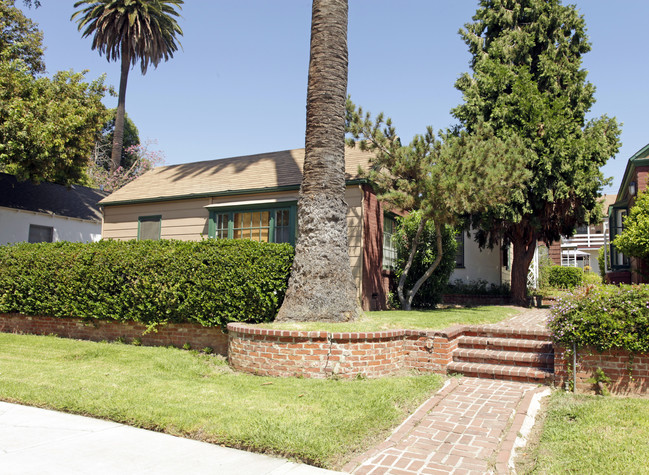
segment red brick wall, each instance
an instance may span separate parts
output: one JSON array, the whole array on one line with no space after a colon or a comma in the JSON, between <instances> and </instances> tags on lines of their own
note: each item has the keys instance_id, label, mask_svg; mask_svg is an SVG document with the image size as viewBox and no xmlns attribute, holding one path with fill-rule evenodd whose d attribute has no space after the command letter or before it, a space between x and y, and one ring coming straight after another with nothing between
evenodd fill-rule
<instances>
[{"instance_id":1,"label":"red brick wall","mask_svg":"<svg viewBox=\"0 0 649 475\"><path fill-rule=\"evenodd\" d=\"M612 393L619 394L646 394L649 389L649 354L634 355L631 359L627 351L609 351L600 353L593 349L583 349L577 351L577 392L589 392L595 390L595 385L587 381L592 377L599 366L612 381L607 386ZM555 384L559 387L565 387L567 381L572 381L573 375L569 369L572 365L572 357L570 356L566 359L565 348L555 347Z\"/></svg>"},{"instance_id":2,"label":"red brick wall","mask_svg":"<svg viewBox=\"0 0 649 475\"><path fill-rule=\"evenodd\" d=\"M363 185L363 202L364 206L363 213L363 265L362 284L363 288L361 305L364 310L382 310L387 308L387 292L382 273L383 243L383 210L370 185Z\"/></svg>"},{"instance_id":3,"label":"red brick wall","mask_svg":"<svg viewBox=\"0 0 649 475\"><path fill-rule=\"evenodd\" d=\"M212 348L216 354L227 355L227 335L219 328L202 326L198 324L182 323L172 323L160 326L154 331L144 334L147 326L134 322L123 323L114 321L94 320L85 320L73 318L56 318L44 316L28 316L13 314L0 314L0 332L11 333L24 333L40 335L56 335L62 337L95 341L113 341L122 338L131 343L136 337L141 340L142 345L149 346L170 346L181 347L188 343L195 349Z\"/></svg>"},{"instance_id":4,"label":"red brick wall","mask_svg":"<svg viewBox=\"0 0 649 475\"><path fill-rule=\"evenodd\" d=\"M444 294L442 297L442 304L463 305L511 305L511 298L503 296L480 295L460 294Z\"/></svg>"},{"instance_id":5,"label":"red brick wall","mask_svg":"<svg viewBox=\"0 0 649 475\"><path fill-rule=\"evenodd\" d=\"M371 378L392 375L404 370L415 369L425 372L445 372L452 352L457 346L455 341L449 343L449 336L443 332L433 332L406 330L394 330L374 332L336 333L263 329L232 322L228 325L229 341L228 358L234 369L255 374L271 376L298 376L316 378L335 376L343 378L362 376Z\"/></svg>"}]
</instances>

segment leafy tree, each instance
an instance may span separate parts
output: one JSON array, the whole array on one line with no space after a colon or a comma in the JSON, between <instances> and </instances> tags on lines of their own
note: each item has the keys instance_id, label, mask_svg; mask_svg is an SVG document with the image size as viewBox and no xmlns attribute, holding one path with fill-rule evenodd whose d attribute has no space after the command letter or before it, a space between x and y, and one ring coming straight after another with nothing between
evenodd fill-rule
<instances>
[{"instance_id":1,"label":"leafy tree","mask_svg":"<svg viewBox=\"0 0 649 475\"><path fill-rule=\"evenodd\" d=\"M34 75L45 71L45 65L43 59L43 44L42 46L43 35L35 23L28 18L16 7L14 0L2 0L0 3L0 60L5 61L22 60L27 67L30 73Z\"/></svg>"},{"instance_id":2,"label":"leafy tree","mask_svg":"<svg viewBox=\"0 0 649 475\"><path fill-rule=\"evenodd\" d=\"M616 249L626 255L644 259L649 259L649 192L646 191L638 193L635 203L631 208L628 215L624 221L624 228L621 234L618 234L612 242Z\"/></svg>"},{"instance_id":3,"label":"leafy tree","mask_svg":"<svg viewBox=\"0 0 649 475\"><path fill-rule=\"evenodd\" d=\"M146 74L149 64L156 67L162 59L168 60L178 48L176 36L183 33L175 18L180 16L176 8L181 9L184 0L82 0L75 3L74 8L84 7L73 14L71 19L77 19L79 31L83 30L82 37L93 36L92 49L96 49L110 61L121 59L121 71L113 146L111 156L111 171L113 172L119 167L122 156L125 114L125 97L129 70L139 59L142 75Z\"/></svg>"},{"instance_id":4,"label":"leafy tree","mask_svg":"<svg viewBox=\"0 0 649 475\"><path fill-rule=\"evenodd\" d=\"M455 268L457 243L455 230L451 225L446 225L442 228L442 259L429 278L424 282L412 301L412 307L434 307L440 300L442 294L446 288L451 274ZM436 227L430 219L424 227L421 233L418 246L408 275L405 282L405 288L412 288L419 277L423 275L426 271L437 258L437 244ZM396 239L397 260L395 267L395 276L399 280L410 254L410 246L422 220L420 211L415 211L404 217L398 219L398 229L395 235Z\"/></svg>"},{"instance_id":5,"label":"leafy tree","mask_svg":"<svg viewBox=\"0 0 649 475\"><path fill-rule=\"evenodd\" d=\"M294 320L349 321L355 319L361 312L350 265L346 219L348 207L344 200L345 190L344 157L345 109L348 64L347 33L348 0L313 0L307 100L307 111L304 168L298 203L298 218L299 236L295 252L295 258L285 299L278 315L278 320Z\"/></svg>"},{"instance_id":6,"label":"leafy tree","mask_svg":"<svg viewBox=\"0 0 649 475\"><path fill-rule=\"evenodd\" d=\"M418 291L441 263L443 255L444 227L460 225L463 215L485 210L489 206L510 200L513 195L522 195L529 174L524 166L527 153L516 133L502 139L495 136L490 127L481 125L472 135L462 131L456 134L447 132L436 138L430 126L425 135L416 135L409 145L402 145L390 119L385 120L382 113L374 120L348 100L347 107L347 130L350 135L348 144L374 153L367 176L378 192L378 199L390 209L421 213L421 220L409 246L410 253L406 261L397 286L398 297L403 309L409 310ZM435 223L436 257L422 274L417 273L411 288L406 287L416 254L425 228L429 222Z\"/></svg>"},{"instance_id":7,"label":"leafy tree","mask_svg":"<svg viewBox=\"0 0 649 475\"><path fill-rule=\"evenodd\" d=\"M45 77L34 78L22 61L0 62L0 167L22 179L29 179L35 182L49 181L68 185L84 181L89 156L99 131L106 119L106 110L101 101L105 90L102 77L89 83L84 81L84 73L57 72L52 79Z\"/></svg>"},{"instance_id":8,"label":"leafy tree","mask_svg":"<svg viewBox=\"0 0 649 475\"><path fill-rule=\"evenodd\" d=\"M459 31L473 57L471 63L472 75L464 73L454 85L463 93L464 102L452 111L464 130L473 135L483 122L489 125L497 137L504 138L517 134L532 157L526 163L531 174L522 193L514 193L507 204L492 206L485 212L473 213L472 224L480 230L477 237L481 245L513 244L512 297L517 304L526 304L526 277L538 240L548 244L573 233L577 226L588 222L593 216L599 194L605 181L600 168L619 148L619 128L616 121L605 116L587 122L586 115L594 102L594 87L586 79L587 73L581 66L581 56L590 50L584 20L573 6L563 6L559 0L482 0L472 22Z\"/></svg>"}]
</instances>

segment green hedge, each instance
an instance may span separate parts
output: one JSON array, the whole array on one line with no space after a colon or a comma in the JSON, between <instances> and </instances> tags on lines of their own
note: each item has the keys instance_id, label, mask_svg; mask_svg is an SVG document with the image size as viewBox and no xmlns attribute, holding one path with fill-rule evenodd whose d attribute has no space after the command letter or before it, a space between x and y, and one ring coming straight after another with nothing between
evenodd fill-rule
<instances>
[{"instance_id":1,"label":"green hedge","mask_svg":"<svg viewBox=\"0 0 649 475\"><path fill-rule=\"evenodd\" d=\"M564 298L560 298L552 309L548 325L555 341L570 348L575 341L580 348L590 346L602 351L613 349L622 349L636 353L649 353L649 286L645 285L628 286L601 285L577 292Z\"/></svg>"},{"instance_id":2,"label":"green hedge","mask_svg":"<svg viewBox=\"0 0 649 475\"><path fill-rule=\"evenodd\" d=\"M274 319L283 299L293 258L293 249L290 245L270 244L241 240L205 240L197 242L164 241L104 241L89 244L79 243L19 244L0 247L0 313L18 312L27 315L40 315L137 321L148 325L167 322L193 322L208 326L222 326L233 321L266 322Z\"/></svg>"},{"instance_id":3,"label":"green hedge","mask_svg":"<svg viewBox=\"0 0 649 475\"><path fill-rule=\"evenodd\" d=\"M581 284L583 280L583 269L575 267L553 266L549 268L548 280L549 286L562 289L571 289Z\"/></svg>"}]
</instances>

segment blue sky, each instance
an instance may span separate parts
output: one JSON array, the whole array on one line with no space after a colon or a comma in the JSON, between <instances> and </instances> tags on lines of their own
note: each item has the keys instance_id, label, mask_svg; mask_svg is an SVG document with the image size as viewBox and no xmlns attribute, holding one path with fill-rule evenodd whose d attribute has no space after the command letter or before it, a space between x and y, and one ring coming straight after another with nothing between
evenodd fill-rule
<instances>
[{"instance_id":1,"label":"blue sky","mask_svg":"<svg viewBox=\"0 0 649 475\"><path fill-rule=\"evenodd\" d=\"M311 4L309 0L185 0L180 23L185 35L180 39L183 47L172 59L142 76L137 65L130 74L125 108L137 126L142 140L158 140L154 148L164 152L167 165L303 147ZM469 70L469 52L457 32L475 14L477 0L350 0L349 25L349 91L355 103L374 113L382 111L392 118L399 134L404 140L424 131L428 124L439 130L456 123L449 110L461 102L461 95L452 87L459 74ZM645 114L649 109L649 63L647 59L646 20L649 16L649 3L645 0L581 0L573 2L585 18L593 48L584 58L584 66L597 90L590 118L606 114L623 122L621 152L604 167L605 176L613 176L613 184L603 191L616 193L628 158L649 142ZM22 9L43 29L47 72L88 69L91 80L106 72L108 84L119 86L119 64L109 63L90 48L91 39L83 39L70 17L74 11L72 0L43 0L41 9ZM106 98L106 106L116 107L117 98Z\"/></svg>"}]
</instances>

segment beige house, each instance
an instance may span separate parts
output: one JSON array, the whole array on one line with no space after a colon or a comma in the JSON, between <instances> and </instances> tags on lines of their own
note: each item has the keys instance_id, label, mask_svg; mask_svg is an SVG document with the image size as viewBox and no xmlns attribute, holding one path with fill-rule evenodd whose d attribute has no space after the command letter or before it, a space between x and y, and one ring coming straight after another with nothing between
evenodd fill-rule
<instances>
[{"instance_id":1,"label":"beige house","mask_svg":"<svg viewBox=\"0 0 649 475\"><path fill-rule=\"evenodd\" d=\"M304 149L292 150L162 167L152 170L101 201L104 216L102 234L104 239L167 239L194 240L210 238L251 239L261 241L295 243L296 231L297 198L302 175ZM390 270L395 254L390 235L395 223L390 216L386 216L371 187L358 173L359 167L366 168L370 155L357 149L346 148L346 200L349 207L347 218L349 233L350 264L359 290L359 298L365 310L385 308Z\"/></svg>"}]
</instances>

